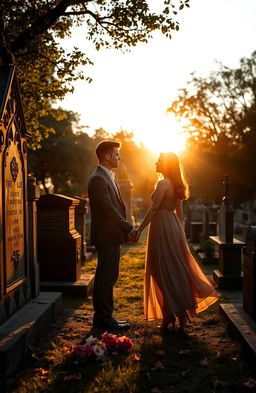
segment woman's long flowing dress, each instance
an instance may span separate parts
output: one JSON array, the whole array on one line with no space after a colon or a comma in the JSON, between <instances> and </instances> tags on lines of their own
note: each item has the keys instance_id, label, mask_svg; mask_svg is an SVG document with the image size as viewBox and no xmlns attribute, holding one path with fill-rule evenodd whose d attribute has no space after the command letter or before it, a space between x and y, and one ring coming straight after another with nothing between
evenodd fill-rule
<instances>
[{"instance_id":1,"label":"woman's long flowing dress","mask_svg":"<svg viewBox=\"0 0 256 393\"><path fill-rule=\"evenodd\" d=\"M144 316L147 321L161 319L170 313L178 315L185 311L192 314L201 312L206 309L218 299L218 294L205 275L190 252L181 221L174 212L177 200L169 198L171 196L165 194L160 203L156 203L155 210L151 221L148 235L146 261L145 274L144 297ZM157 196L153 194L153 200Z\"/></svg>"}]
</instances>

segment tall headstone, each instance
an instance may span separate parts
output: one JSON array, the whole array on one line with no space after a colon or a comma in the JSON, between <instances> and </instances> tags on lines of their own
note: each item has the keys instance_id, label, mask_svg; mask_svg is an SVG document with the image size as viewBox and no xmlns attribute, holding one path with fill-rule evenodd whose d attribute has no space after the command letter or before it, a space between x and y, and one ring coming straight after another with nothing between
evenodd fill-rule
<instances>
[{"instance_id":1,"label":"tall headstone","mask_svg":"<svg viewBox=\"0 0 256 393\"><path fill-rule=\"evenodd\" d=\"M27 150L26 141L30 134L26 128L20 94L15 69L12 63L13 55L5 48L3 15L0 8L0 162L1 168L0 191L0 376L9 376L14 372L26 354L28 349L40 336L55 318L61 307L61 294L57 293L37 296L37 299L30 299L38 294L39 282L39 277L32 268L35 261L31 255L29 243L30 234L28 230L29 224L27 174ZM31 285L33 281L33 291L31 296Z\"/></svg>"},{"instance_id":2,"label":"tall headstone","mask_svg":"<svg viewBox=\"0 0 256 393\"><path fill-rule=\"evenodd\" d=\"M79 202L75 209L75 227L80 234L81 236L81 262L82 264L87 260L88 256L87 250L86 227L86 218L88 214L89 206L89 202L88 198L84 198L76 196L75 197Z\"/></svg>"},{"instance_id":3,"label":"tall headstone","mask_svg":"<svg viewBox=\"0 0 256 393\"><path fill-rule=\"evenodd\" d=\"M220 208L219 213L219 239L226 243L233 243L233 206L231 205L230 198L230 182L229 177L225 174L223 184L224 188L223 190L224 194Z\"/></svg>"},{"instance_id":4,"label":"tall headstone","mask_svg":"<svg viewBox=\"0 0 256 393\"><path fill-rule=\"evenodd\" d=\"M0 213L0 302L2 311L0 315L0 322L12 314L31 298L30 287L29 272L28 249L28 228L27 221L28 217L27 200L27 153L26 140L30 135L26 129L18 83L15 72L14 66L4 65L0 65L0 156L1 162L0 201L1 208Z\"/></svg>"},{"instance_id":5,"label":"tall headstone","mask_svg":"<svg viewBox=\"0 0 256 393\"><path fill-rule=\"evenodd\" d=\"M37 297L40 292L40 275L38 259L37 248L37 208L36 203L40 196L40 187L36 183L36 178L30 175L28 178L28 225L29 229L28 234L28 244L30 275L32 296Z\"/></svg>"},{"instance_id":6,"label":"tall headstone","mask_svg":"<svg viewBox=\"0 0 256 393\"><path fill-rule=\"evenodd\" d=\"M230 200L230 182L228 176L224 176L224 195L220 209L219 216L219 221L218 236L210 236L211 241L218 247L218 269L213 271L213 278L219 288L226 289L224 288L234 289L238 289L242 287L241 260L241 251L245 243L233 238L233 209Z\"/></svg>"}]
</instances>

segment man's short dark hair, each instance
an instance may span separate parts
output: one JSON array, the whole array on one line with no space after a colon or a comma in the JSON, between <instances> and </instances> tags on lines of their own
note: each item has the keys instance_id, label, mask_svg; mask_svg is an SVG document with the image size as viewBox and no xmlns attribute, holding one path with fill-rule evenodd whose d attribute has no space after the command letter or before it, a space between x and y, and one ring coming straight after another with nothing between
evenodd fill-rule
<instances>
[{"instance_id":1,"label":"man's short dark hair","mask_svg":"<svg viewBox=\"0 0 256 393\"><path fill-rule=\"evenodd\" d=\"M112 151L114 147L115 148L120 148L121 144L121 143L114 141L110 141L106 140L99 143L96 148L96 154L98 158L99 161L101 161L107 153Z\"/></svg>"}]
</instances>

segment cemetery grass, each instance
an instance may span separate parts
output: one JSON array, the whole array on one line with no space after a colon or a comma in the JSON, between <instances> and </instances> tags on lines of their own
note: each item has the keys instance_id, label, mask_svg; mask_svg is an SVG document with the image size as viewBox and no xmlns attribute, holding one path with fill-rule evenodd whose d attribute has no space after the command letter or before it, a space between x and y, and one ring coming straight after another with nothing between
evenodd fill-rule
<instances>
[{"instance_id":1,"label":"cemetery grass","mask_svg":"<svg viewBox=\"0 0 256 393\"><path fill-rule=\"evenodd\" d=\"M256 373L252 371L246 361L239 345L235 340L218 313L218 302L207 311L193 318L187 329L187 334L182 334L178 331L164 335L160 334L157 322L144 323L143 318L143 280L146 236L144 232L139 244L123 246L119 279L115 288L115 314L116 318L129 319L132 325L131 329L123 333L133 340L134 344L130 354L112 356L104 365L98 361L92 361L85 364L70 361L67 353L72 346L82 342L90 335L99 336L100 332L92 328L92 299L83 300L70 297L63 298L65 308L55 324L39 341L14 377L1 380L0 392L27 393L36 392L75 393L110 393L114 392L123 393L192 393L200 391L200 393L237 393L251 391L256 391L256 387L248 388L244 384L250 376L256 380ZM94 273L96 261L93 260L86 264L86 271ZM74 375L78 378L72 382L64 382L64 377Z\"/></svg>"}]
</instances>

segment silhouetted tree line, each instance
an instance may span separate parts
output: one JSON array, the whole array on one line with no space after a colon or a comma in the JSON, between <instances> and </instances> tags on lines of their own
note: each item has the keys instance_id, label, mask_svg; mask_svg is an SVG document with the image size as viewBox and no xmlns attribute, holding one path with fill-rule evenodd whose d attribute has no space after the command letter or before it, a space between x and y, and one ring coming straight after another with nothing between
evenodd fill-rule
<instances>
[{"instance_id":1,"label":"silhouetted tree line","mask_svg":"<svg viewBox=\"0 0 256 393\"><path fill-rule=\"evenodd\" d=\"M122 142L121 155L122 156L120 168L116 170L117 178L128 178L132 181L134 188L133 196L142 196L147 200L153 189L156 178L154 161L155 163L155 158L152 153L144 145L135 143L133 133L122 130L113 135L101 128L94 131L93 137L80 130L78 124L79 116L72 112L62 110L62 117L59 121L50 115L41 119L44 126L51 128L55 131L41 142L41 147L36 150L30 150L28 156L29 170L44 186L47 193L46 180L51 177L54 187L54 192L69 195L79 195L87 193L87 183L90 175L97 165L97 158L95 152L96 145L103 139L113 139Z\"/></svg>"},{"instance_id":2,"label":"silhouetted tree line","mask_svg":"<svg viewBox=\"0 0 256 393\"><path fill-rule=\"evenodd\" d=\"M190 136L188 140L187 151L183 160L191 185L192 195L201 195L211 200L219 201L222 191L221 182L224 174L228 174L232 182L232 200L237 203L256 198L256 51L248 58L241 58L239 67L234 69L227 67L220 63L217 71L211 72L209 76L203 78L193 74L186 88L180 89L178 97L171 105L168 110L180 118L187 120L186 130Z\"/></svg>"}]
</instances>

